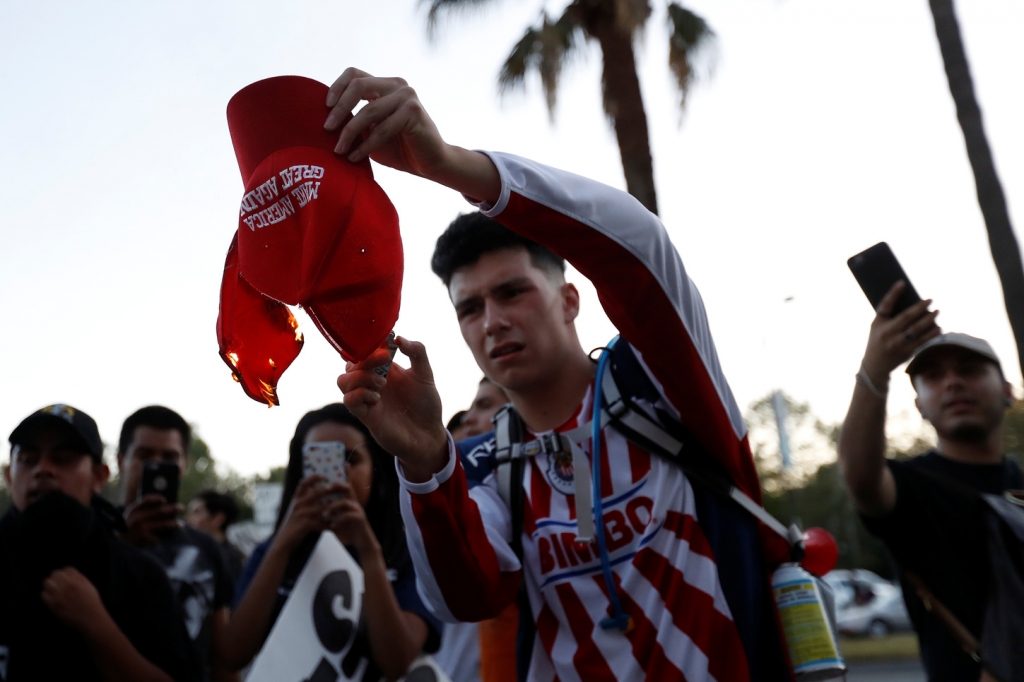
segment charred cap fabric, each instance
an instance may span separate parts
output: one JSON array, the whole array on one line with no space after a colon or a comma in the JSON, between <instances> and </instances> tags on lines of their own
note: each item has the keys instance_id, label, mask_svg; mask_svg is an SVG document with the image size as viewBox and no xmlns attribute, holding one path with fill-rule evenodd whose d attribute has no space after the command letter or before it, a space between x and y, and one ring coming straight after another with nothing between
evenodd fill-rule
<instances>
[{"instance_id":1,"label":"charred cap fabric","mask_svg":"<svg viewBox=\"0 0 1024 682\"><path fill-rule=\"evenodd\" d=\"M257 81L238 92L228 104L227 115L230 134L245 187L235 241L229 251L222 288L218 335L221 353L251 398L276 405L276 380L301 349L301 338L285 305L301 305L333 347L348 360L361 361L383 344L398 318L404 261L396 210L374 179L369 161L353 164L333 153L337 135L325 131L327 85L306 78L289 76ZM274 348L278 358L267 354Z\"/></svg>"},{"instance_id":2,"label":"charred cap fabric","mask_svg":"<svg viewBox=\"0 0 1024 682\"><path fill-rule=\"evenodd\" d=\"M68 436L83 453L91 456L94 461L101 462L103 455L103 446L96 423L90 416L80 410L65 404L55 404L43 408L26 417L10 434L9 441L12 446L25 445L42 431L55 431Z\"/></svg>"},{"instance_id":3,"label":"charred cap fabric","mask_svg":"<svg viewBox=\"0 0 1024 682\"><path fill-rule=\"evenodd\" d=\"M916 350L913 358L906 368L906 373L912 377L919 371L925 360L931 353L932 349L951 346L965 349L983 357L999 366L1001 372L1001 363L992 346L985 340L961 333L949 332L940 335L932 339Z\"/></svg>"}]
</instances>

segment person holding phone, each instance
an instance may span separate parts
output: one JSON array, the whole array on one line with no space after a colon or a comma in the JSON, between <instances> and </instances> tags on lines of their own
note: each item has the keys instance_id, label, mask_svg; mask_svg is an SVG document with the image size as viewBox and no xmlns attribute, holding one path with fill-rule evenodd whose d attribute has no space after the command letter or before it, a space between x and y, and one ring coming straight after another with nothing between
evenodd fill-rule
<instances>
[{"instance_id":1,"label":"person holding phone","mask_svg":"<svg viewBox=\"0 0 1024 682\"><path fill-rule=\"evenodd\" d=\"M187 468L187 456L191 443L191 428L181 415L164 406L149 406L140 409L126 419L121 430L117 456L121 482L121 497L127 529L121 537L151 555L163 566L178 599L185 625L198 653L202 666L201 680L235 682L239 677L223 665L223 632L228 622L233 585L220 547L212 537L181 522L178 517L185 511L177 498L178 485Z\"/></svg>"},{"instance_id":2,"label":"person holding phone","mask_svg":"<svg viewBox=\"0 0 1024 682\"><path fill-rule=\"evenodd\" d=\"M1002 423L1006 409L1014 404L1011 387L1004 377L998 357L988 342L965 334L942 332L935 322L938 311L929 311L930 300L918 301L897 314L892 314L908 283L900 281L892 285L878 306L838 444L841 469L856 506L869 530L885 543L899 566L908 610L919 638L922 662L931 681L977 681L983 672L980 664L967 654L944 620L926 608L913 583L916 576L975 638L980 639L989 584L988 554L984 539L986 506L979 493L1001 494L1007 490L1024 488L1024 476L1016 463L1004 456ZM917 393L915 403L923 418L935 428L938 446L924 455L905 460L886 459L886 402L891 372L910 359L906 371Z\"/></svg>"},{"instance_id":3,"label":"person holding phone","mask_svg":"<svg viewBox=\"0 0 1024 682\"><path fill-rule=\"evenodd\" d=\"M137 549L117 540L114 531L120 521L117 509L99 495L111 472L103 460L103 445L95 422L84 412L66 404L46 406L24 419L10 435L11 458L3 473L13 503L0 520L0 678L6 682L25 680L56 680L186 682L196 679L197 663L166 576L156 562Z\"/></svg>"},{"instance_id":4,"label":"person holding phone","mask_svg":"<svg viewBox=\"0 0 1024 682\"><path fill-rule=\"evenodd\" d=\"M226 661L235 670L250 664L263 645L316 544L321 532L333 531L363 569L365 586L359 632L345 659L359 657L369 660L363 679L400 678L419 655L438 650L442 624L426 609L417 592L415 572L406 546L398 496L398 482L393 460L371 437L368 429L341 404L332 404L306 414L298 424L291 443L282 499L274 534L255 548L236 587L236 604L227 631ZM331 476L332 465L307 471L307 466L333 451L344 459L344 476Z\"/></svg>"}]
</instances>

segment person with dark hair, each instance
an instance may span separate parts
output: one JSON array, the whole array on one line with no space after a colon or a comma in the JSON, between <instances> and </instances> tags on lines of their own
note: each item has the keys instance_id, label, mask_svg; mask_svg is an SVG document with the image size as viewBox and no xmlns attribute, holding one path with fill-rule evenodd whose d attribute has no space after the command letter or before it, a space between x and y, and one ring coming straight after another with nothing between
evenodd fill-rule
<instances>
[{"instance_id":1,"label":"person with dark hair","mask_svg":"<svg viewBox=\"0 0 1024 682\"><path fill-rule=\"evenodd\" d=\"M374 370L389 359L382 350L347 368L337 381L348 405L398 463L407 536L425 600L446 622L492 619L519 598L521 609L521 674L531 680L580 679L608 681L654 679L782 681L790 678L768 582L769 570L790 559L789 541L758 524L760 486L741 413L722 371L701 299L662 223L633 197L605 185L510 154L468 150L446 143L407 82L347 69L328 91L326 129L340 132L336 150L354 162L369 158L459 191L481 214L459 218L439 240L432 266L446 285L463 336L482 372L507 393L522 431L521 448L487 436L456 446L442 424L440 402L423 345L404 338L395 340L411 367L393 366L385 379ZM622 336L601 366L610 372L597 379L598 366L582 347L574 324L580 310L580 292L564 278L563 257L594 284L606 314ZM679 466L684 444L687 463L752 502L745 508ZM623 400L594 400L613 371ZM658 441L626 434L621 407Z\"/></svg>"},{"instance_id":2,"label":"person with dark hair","mask_svg":"<svg viewBox=\"0 0 1024 682\"><path fill-rule=\"evenodd\" d=\"M400 678L419 655L436 651L440 643L441 623L425 608L417 592L415 572L406 545L398 497L399 488L393 460L372 438L368 429L341 404L332 404L308 413L299 422L291 442L280 509L273 536L255 548L236 587L236 604L228 630L228 662L235 670L249 665L261 648L323 531L333 531L363 569L365 588L359 632L346 657L353 670L364 657L369 663L362 679ZM339 443L344 445L346 481L326 485L322 476L304 477L303 448L314 443Z\"/></svg>"},{"instance_id":3,"label":"person with dark hair","mask_svg":"<svg viewBox=\"0 0 1024 682\"><path fill-rule=\"evenodd\" d=\"M191 527L206 533L218 542L223 552L230 579L234 583L241 573L245 559L244 553L227 539L227 529L237 521L239 513L238 505L233 495L208 489L200 492L190 501L186 510L185 521Z\"/></svg>"},{"instance_id":4,"label":"person with dark hair","mask_svg":"<svg viewBox=\"0 0 1024 682\"><path fill-rule=\"evenodd\" d=\"M10 435L11 461L3 472L14 502L0 520L0 681L17 682L24 680L187 681L195 679L197 662L165 574L149 556L117 540L113 532L122 522L118 511L98 494L111 474L103 459L103 446L95 423L86 413L60 403L41 409L23 420Z\"/></svg>"},{"instance_id":5,"label":"person with dark hair","mask_svg":"<svg viewBox=\"0 0 1024 682\"><path fill-rule=\"evenodd\" d=\"M930 300L921 301L894 315L892 310L907 284L896 283L878 305L838 443L840 467L855 504L867 528L884 543L896 560L909 615L919 638L921 658L930 681L979 680L983 664L966 650L963 631L982 641L987 624L987 604L1007 597L994 592L989 547L987 494L1002 497L1007 490L1024 490L1024 474L1018 464L1004 455L1003 423L1006 412L1015 402L993 347L987 341L959 333L943 333L936 323L938 312L929 310ZM915 404L923 418L935 427L938 446L925 454L902 460L886 459L886 404L891 373L907 360L906 372L916 392ZM1019 649L1022 633L1010 631ZM998 652L982 650L996 661ZM922 596L921 585L932 594ZM960 623L956 627L945 613Z\"/></svg>"},{"instance_id":6,"label":"person with dark hair","mask_svg":"<svg viewBox=\"0 0 1024 682\"><path fill-rule=\"evenodd\" d=\"M431 262L431 268L447 287L457 269L476 262L485 254L510 249L522 249L526 251L533 266L547 273L557 281L563 281L566 269L565 260L547 248L510 230L499 222L479 212L473 212L458 216L437 240Z\"/></svg>"},{"instance_id":7,"label":"person with dark hair","mask_svg":"<svg viewBox=\"0 0 1024 682\"><path fill-rule=\"evenodd\" d=\"M223 634L229 619L233 586L220 545L210 536L183 523L178 519L184 510L176 499L168 499L161 491L142 495L141 483L145 467L162 463L176 466L179 481L186 471L192 435L190 426L178 413L164 406L149 406L140 409L126 419L121 430L117 458L121 482L120 496L126 527L121 537L154 557L163 567L178 599L186 628L197 650L202 667L200 680L237 681L237 675L227 670L222 663Z\"/></svg>"}]
</instances>

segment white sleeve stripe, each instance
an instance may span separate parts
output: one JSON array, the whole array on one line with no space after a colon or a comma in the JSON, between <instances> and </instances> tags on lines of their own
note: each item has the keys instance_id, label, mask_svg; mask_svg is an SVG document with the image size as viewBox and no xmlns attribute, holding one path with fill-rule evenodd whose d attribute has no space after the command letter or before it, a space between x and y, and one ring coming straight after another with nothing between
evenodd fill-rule
<instances>
[{"instance_id":1,"label":"white sleeve stripe","mask_svg":"<svg viewBox=\"0 0 1024 682\"><path fill-rule=\"evenodd\" d=\"M498 202L492 206L478 205L486 216L496 217L506 208L512 192L595 230L637 258L651 274L665 294L682 323L714 386L720 402L728 415L737 439L742 439L746 432L742 416L722 371L707 323L702 301L664 227L658 218L644 209L635 198L620 191L574 174L553 169L510 154L485 152L497 167L502 181L502 190ZM594 194L597 187L614 196L614 200L604 200ZM567 205L575 207L577 212L566 211ZM526 191L527 186L543 190ZM647 221L638 220L638 216L647 216Z\"/></svg>"},{"instance_id":2,"label":"white sleeve stripe","mask_svg":"<svg viewBox=\"0 0 1024 682\"><path fill-rule=\"evenodd\" d=\"M400 500L401 512L405 528L408 548L416 573L417 592L422 600L433 613L443 621L452 622L458 622L448 609L439 586L432 572L425 550L424 540L412 509L410 492L404 489L400 491Z\"/></svg>"}]
</instances>

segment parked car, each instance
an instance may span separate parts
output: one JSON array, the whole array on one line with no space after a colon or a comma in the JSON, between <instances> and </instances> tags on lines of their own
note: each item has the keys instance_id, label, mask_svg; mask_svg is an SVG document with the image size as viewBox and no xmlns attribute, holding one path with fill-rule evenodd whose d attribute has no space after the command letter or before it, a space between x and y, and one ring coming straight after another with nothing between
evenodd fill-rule
<instances>
[{"instance_id":1,"label":"parked car","mask_svg":"<svg viewBox=\"0 0 1024 682\"><path fill-rule=\"evenodd\" d=\"M859 569L850 570L841 569L830 572L823 578L835 593L837 627L842 634L881 637L893 632L911 630L911 624L900 587L867 570Z\"/></svg>"}]
</instances>

